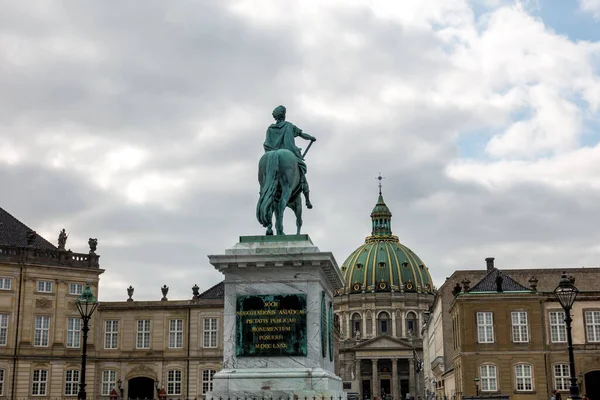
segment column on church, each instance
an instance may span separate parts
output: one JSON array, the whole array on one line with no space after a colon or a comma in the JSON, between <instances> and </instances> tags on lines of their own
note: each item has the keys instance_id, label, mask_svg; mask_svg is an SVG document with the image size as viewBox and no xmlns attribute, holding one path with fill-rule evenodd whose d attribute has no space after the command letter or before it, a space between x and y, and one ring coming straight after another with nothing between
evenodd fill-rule
<instances>
[{"instance_id":1,"label":"column on church","mask_svg":"<svg viewBox=\"0 0 600 400\"><path fill-rule=\"evenodd\" d=\"M358 383L358 388L357 392L359 393L359 399L363 399L364 397L363 393L362 392L362 385L361 364L361 359L357 359L355 363L355 378Z\"/></svg>"},{"instance_id":2,"label":"column on church","mask_svg":"<svg viewBox=\"0 0 600 400\"><path fill-rule=\"evenodd\" d=\"M409 390L410 394L416 398L416 394L415 390L416 386L415 377L415 365L414 358L410 358L409 361Z\"/></svg>"},{"instance_id":3,"label":"column on church","mask_svg":"<svg viewBox=\"0 0 600 400\"><path fill-rule=\"evenodd\" d=\"M366 311L364 311L360 314L362 314L361 329L362 327L361 339L366 339L367 337L366 324L367 326Z\"/></svg>"},{"instance_id":4,"label":"column on church","mask_svg":"<svg viewBox=\"0 0 600 400\"><path fill-rule=\"evenodd\" d=\"M351 330L351 320L350 322L351 313L352 312L348 311L345 313L346 319L346 328L345 337L347 338L351 338L353 337L353 333Z\"/></svg>"},{"instance_id":5,"label":"column on church","mask_svg":"<svg viewBox=\"0 0 600 400\"><path fill-rule=\"evenodd\" d=\"M372 391L371 396L372 400L380 396L379 391L380 386L378 372L378 360L376 359L372 359L372 370L371 391Z\"/></svg>"},{"instance_id":6,"label":"column on church","mask_svg":"<svg viewBox=\"0 0 600 400\"><path fill-rule=\"evenodd\" d=\"M394 358L390 361L392 361L392 393L393 399L400 399L398 379L398 358Z\"/></svg>"},{"instance_id":7,"label":"column on church","mask_svg":"<svg viewBox=\"0 0 600 400\"><path fill-rule=\"evenodd\" d=\"M377 320L376 311L373 311L372 316L372 337L376 337L377 327Z\"/></svg>"},{"instance_id":8,"label":"column on church","mask_svg":"<svg viewBox=\"0 0 600 400\"><path fill-rule=\"evenodd\" d=\"M396 311L392 311L392 335L393 337L397 337L396 315Z\"/></svg>"}]
</instances>

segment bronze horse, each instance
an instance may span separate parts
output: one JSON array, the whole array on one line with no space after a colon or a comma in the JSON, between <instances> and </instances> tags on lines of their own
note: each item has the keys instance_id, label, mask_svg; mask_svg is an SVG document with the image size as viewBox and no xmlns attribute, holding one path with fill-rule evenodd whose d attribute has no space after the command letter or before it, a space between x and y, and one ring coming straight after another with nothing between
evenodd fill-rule
<instances>
[{"instance_id":1,"label":"bronze horse","mask_svg":"<svg viewBox=\"0 0 600 400\"><path fill-rule=\"evenodd\" d=\"M301 174L296 155L285 148L267 152L260 158L258 176L260 187L260 195L256 209L256 216L261 225L267 228L266 235L273 235L272 222L273 213L275 213L275 227L277 235L284 235L283 226L283 217L286 206L294 211L296 219L297 234L300 234L302 224L301 181Z\"/></svg>"}]
</instances>

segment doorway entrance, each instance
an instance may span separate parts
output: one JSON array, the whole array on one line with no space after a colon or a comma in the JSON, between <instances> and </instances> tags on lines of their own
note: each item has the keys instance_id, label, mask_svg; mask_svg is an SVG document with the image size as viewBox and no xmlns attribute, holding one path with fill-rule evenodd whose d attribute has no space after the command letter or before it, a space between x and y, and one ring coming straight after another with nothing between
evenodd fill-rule
<instances>
[{"instance_id":1,"label":"doorway entrance","mask_svg":"<svg viewBox=\"0 0 600 400\"><path fill-rule=\"evenodd\" d=\"M381 391L380 394L382 398L386 395L391 394L391 392L390 379L381 379L380 382L381 387Z\"/></svg>"},{"instance_id":2,"label":"doorway entrance","mask_svg":"<svg viewBox=\"0 0 600 400\"><path fill-rule=\"evenodd\" d=\"M581 394L586 394L588 398L593 399L600 399L600 370L596 371L587 372L584 376L585 382L585 393Z\"/></svg>"},{"instance_id":3,"label":"doorway entrance","mask_svg":"<svg viewBox=\"0 0 600 400\"><path fill-rule=\"evenodd\" d=\"M153 379L145 377L138 377L128 380L128 390L127 394L129 399L154 399L155 386L155 382Z\"/></svg>"},{"instance_id":4,"label":"doorway entrance","mask_svg":"<svg viewBox=\"0 0 600 400\"><path fill-rule=\"evenodd\" d=\"M400 382L400 388L401 392L400 397L401 399L405 399L406 397L406 395L409 391L409 380L403 379Z\"/></svg>"},{"instance_id":5,"label":"doorway entrance","mask_svg":"<svg viewBox=\"0 0 600 400\"><path fill-rule=\"evenodd\" d=\"M362 387L363 399L369 399L371 398L370 385L370 380L363 380L362 383Z\"/></svg>"}]
</instances>

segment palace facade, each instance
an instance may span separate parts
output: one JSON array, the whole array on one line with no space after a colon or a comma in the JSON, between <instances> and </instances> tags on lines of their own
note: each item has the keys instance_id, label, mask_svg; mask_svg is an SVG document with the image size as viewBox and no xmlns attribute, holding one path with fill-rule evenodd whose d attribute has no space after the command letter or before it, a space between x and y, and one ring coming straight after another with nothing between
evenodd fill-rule
<instances>
[{"instance_id":1,"label":"palace facade","mask_svg":"<svg viewBox=\"0 0 600 400\"><path fill-rule=\"evenodd\" d=\"M570 382L565 313L553 293L561 278L561 269L544 269L497 270L494 266L494 258L487 258L487 270L471 271L456 271L439 290L423 333L426 344L424 369L426 392L432 398L453 400L476 396L503 398L541 400L549 398L553 389L558 390L568 398ZM576 374L581 395L586 393L590 399L600 398L600 268L570 268L563 270L580 291L571 312Z\"/></svg>"},{"instance_id":2,"label":"palace facade","mask_svg":"<svg viewBox=\"0 0 600 400\"><path fill-rule=\"evenodd\" d=\"M0 398L15 398L41 397L48 398L77 397L81 363L81 319L74 302L88 283L97 298L99 278L102 273L95 241L91 240L89 253L77 253L52 245L0 207ZM219 284L201 293L194 286L189 300L167 300L167 288L163 287L163 299L155 301L136 301L131 297L123 302L101 302L91 319L88 341L86 376L88 398L107 399L113 389L126 398L155 398L158 389L164 388L170 398L200 397L212 388L212 377L222 364L223 285Z\"/></svg>"}]
</instances>

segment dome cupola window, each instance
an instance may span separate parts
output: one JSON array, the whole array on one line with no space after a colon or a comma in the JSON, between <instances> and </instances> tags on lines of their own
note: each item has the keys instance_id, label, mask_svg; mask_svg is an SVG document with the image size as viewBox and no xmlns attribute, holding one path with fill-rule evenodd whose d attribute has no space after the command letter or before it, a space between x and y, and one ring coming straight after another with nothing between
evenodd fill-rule
<instances>
[{"instance_id":1,"label":"dome cupola window","mask_svg":"<svg viewBox=\"0 0 600 400\"><path fill-rule=\"evenodd\" d=\"M378 317L378 326L379 334L388 334L389 332L389 314L386 312L381 312Z\"/></svg>"},{"instance_id":2,"label":"dome cupola window","mask_svg":"<svg viewBox=\"0 0 600 400\"><path fill-rule=\"evenodd\" d=\"M358 313L354 313L352 317L352 322L353 336L356 338L360 338L361 326L361 315Z\"/></svg>"},{"instance_id":3,"label":"dome cupola window","mask_svg":"<svg viewBox=\"0 0 600 400\"><path fill-rule=\"evenodd\" d=\"M413 337L416 333L417 322L417 318L415 313L411 311L406 314L406 324L407 336L409 337Z\"/></svg>"}]
</instances>

